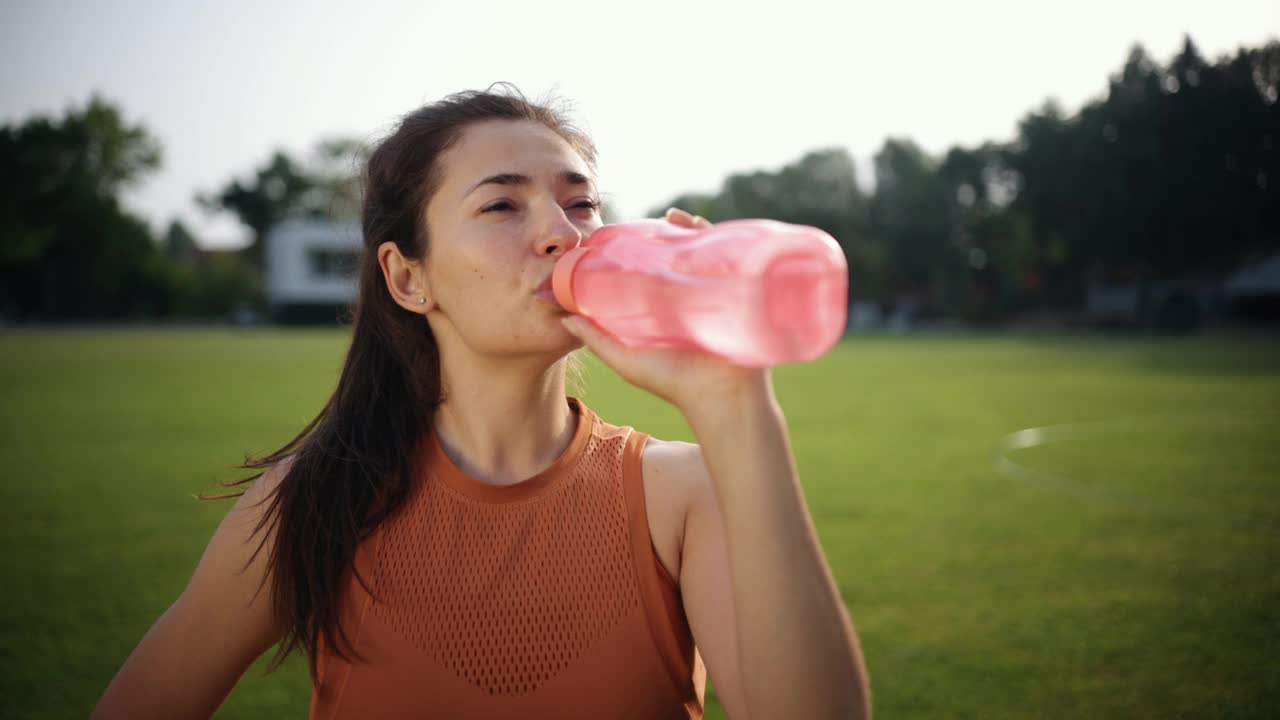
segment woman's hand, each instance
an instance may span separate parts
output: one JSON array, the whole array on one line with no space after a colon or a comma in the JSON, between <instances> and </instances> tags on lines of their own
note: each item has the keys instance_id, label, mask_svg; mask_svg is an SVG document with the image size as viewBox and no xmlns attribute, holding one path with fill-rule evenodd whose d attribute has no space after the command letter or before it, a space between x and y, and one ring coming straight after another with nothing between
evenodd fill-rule
<instances>
[{"instance_id":1,"label":"woman's hand","mask_svg":"<svg viewBox=\"0 0 1280 720\"><path fill-rule=\"evenodd\" d=\"M585 317L574 315L563 320L565 327L582 341L598 357L627 381L672 403L688 417L713 411L726 400L741 399L747 394L764 392L772 394L768 369L742 367L709 353L685 349L657 348L629 348ZM709 227L711 223L704 218L673 208L666 213L666 220L676 225L691 228Z\"/></svg>"}]
</instances>

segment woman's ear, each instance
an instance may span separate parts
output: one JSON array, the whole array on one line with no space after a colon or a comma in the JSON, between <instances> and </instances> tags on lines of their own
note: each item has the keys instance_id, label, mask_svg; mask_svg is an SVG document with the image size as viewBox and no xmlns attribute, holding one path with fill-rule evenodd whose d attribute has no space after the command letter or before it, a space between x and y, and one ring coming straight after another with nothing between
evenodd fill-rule
<instances>
[{"instance_id":1,"label":"woman's ear","mask_svg":"<svg viewBox=\"0 0 1280 720\"><path fill-rule=\"evenodd\" d=\"M426 276L426 268L421 262L403 257L395 242L387 241L378 246L377 255L388 290L397 304L411 312L423 314L435 308L435 303Z\"/></svg>"}]
</instances>

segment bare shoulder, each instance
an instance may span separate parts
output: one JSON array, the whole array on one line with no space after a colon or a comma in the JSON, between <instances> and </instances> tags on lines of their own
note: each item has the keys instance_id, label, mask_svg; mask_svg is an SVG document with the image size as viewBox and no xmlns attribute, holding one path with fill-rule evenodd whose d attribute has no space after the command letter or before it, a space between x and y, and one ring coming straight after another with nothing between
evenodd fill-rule
<instances>
[{"instance_id":1,"label":"bare shoulder","mask_svg":"<svg viewBox=\"0 0 1280 720\"><path fill-rule=\"evenodd\" d=\"M225 593L238 591L241 581L252 580L254 596L260 583L268 585L271 569L268 560L278 530L279 516L272 514L272 502L293 465L294 456L290 455L269 466L235 501L215 530L183 596L193 601L205 598L224 598ZM235 578L237 582L231 583L228 578Z\"/></svg>"},{"instance_id":2,"label":"bare shoulder","mask_svg":"<svg viewBox=\"0 0 1280 720\"><path fill-rule=\"evenodd\" d=\"M273 499L293 465L295 455L289 455L269 466L236 500L215 532L202 562L222 559L252 565L256 571L264 575L270 572L265 560L268 553L256 553L258 546L268 547L273 543L276 530L274 519L266 517L271 508ZM193 582L200 579L199 568Z\"/></svg>"},{"instance_id":3,"label":"bare shoulder","mask_svg":"<svg viewBox=\"0 0 1280 720\"><path fill-rule=\"evenodd\" d=\"M642 456L643 470L646 481L652 476L661 482L668 482L685 485L698 482L708 478L700 444L681 441L670 441L651 438L647 444Z\"/></svg>"},{"instance_id":4,"label":"bare shoulder","mask_svg":"<svg viewBox=\"0 0 1280 720\"><path fill-rule=\"evenodd\" d=\"M251 518L260 518L267 510L272 499L293 465L297 454L290 454L266 468L238 498L228 513L228 518L238 516L243 520Z\"/></svg>"},{"instance_id":5,"label":"bare shoulder","mask_svg":"<svg viewBox=\"0 0 1280 720\"><path fill-rule=\"evenodd\" d=\"M673 578L680 578L687 516L690 508L712 489L699 444L680 441L668 441L651 438L646 445L642 457L642 474L651 534L659 558Z\"/></svg>"},{"instance_id":6,"label":"bare shoulder","mask_svg":"<svg viewBox=\"0 0 1280 720\"><path fill-rule=\"evenodd\" d=\"M222 612L213 608L227 607L236 609L244 626L253 626L259 638L277 637L283 629L274 613L274 605L269 599L271 588L271 555L278 529L279 515L271 515L272 501L293 464L294 456L290 455L272 464L236 501L216 529L178 603L207 617Z\"/></svg>"}]
</instances>

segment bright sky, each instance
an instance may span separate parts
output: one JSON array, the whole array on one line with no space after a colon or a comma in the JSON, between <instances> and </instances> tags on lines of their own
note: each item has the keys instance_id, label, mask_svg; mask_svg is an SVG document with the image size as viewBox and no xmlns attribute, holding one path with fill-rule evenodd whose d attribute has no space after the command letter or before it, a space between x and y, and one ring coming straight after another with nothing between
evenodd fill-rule
<instances>
[{"instance_id":1,"label":"bright sky","mask_svg":"<svg viewBox=\"0 0 1280 720\"><path fill-rule=\"evenodd\" d=\"M728 173L779 167L818 147L846 146L859 163L861 183L870 185L869 159L887 136L910 136L930 152L1012 137L1019 118L1052 95L1071 110L1101 93L1135 41L1166 63L1188 32L1209 59L1280 36L1280 11L1273 0L1083 0L1049 3L1011 0L839 2L833 0L633 2L565 0L552 3L310 0L306 2L134 0L0 0L0 123L18 123L35 113L58 113L98 92L122 106L129 120L140 121L164 144L164 168L131 193L127 201L159 229L175 216L185 220L205 245L235 244L246 232L229 218L212 219L194 205L193 196L250 173L277 146L304 156L319 138L343 135L376 139L399 115L450 92L512 80L530 97L552 90L574 103L574 119L595 138L601 152L601 186L628 220L684 191L714 191Z\"/></svg>"}]
</instances>

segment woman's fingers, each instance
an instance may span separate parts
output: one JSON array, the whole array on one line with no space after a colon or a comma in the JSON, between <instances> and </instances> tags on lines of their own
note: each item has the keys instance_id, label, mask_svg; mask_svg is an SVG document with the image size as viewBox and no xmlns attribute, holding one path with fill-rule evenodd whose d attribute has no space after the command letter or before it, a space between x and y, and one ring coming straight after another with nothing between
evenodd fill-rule
<instances>
[{"instance_id":1,"label":"woman's fingers","mask_svg":"<svg viewBox=\"0 0 1280 720\"><path fill-rule=\"evenodd\" d=\"M597 328L593 322L581 316L572 315L561 319L562 324L569 332L577 337L598 357L607 364L611 366L618 362L625 349L617 340Z\"/></svg>"},{"instance_id":2,"label":"woman's fingers","mask_svg":"<svg viewBox=\"0 0 1280 720\"><path fill-rule=\"evenodd\" d=\"M673 224L685 227L707 227L711 225L709 221L700 216L692 214L680 208L671 208L667 211L665 219Z\"/></svg>"},{"instance_id":3,"label":"woman's fingers","mask_svg":"<svg viewBox=\"0 0 1280 720\"><path fill-rule=\"evenodd\" d=\"M693 216L685 210L673 207L668 210L665 217L667 221L673 224L685 227L690 227L693 223Z\"/></svg>"}]
</instances>

